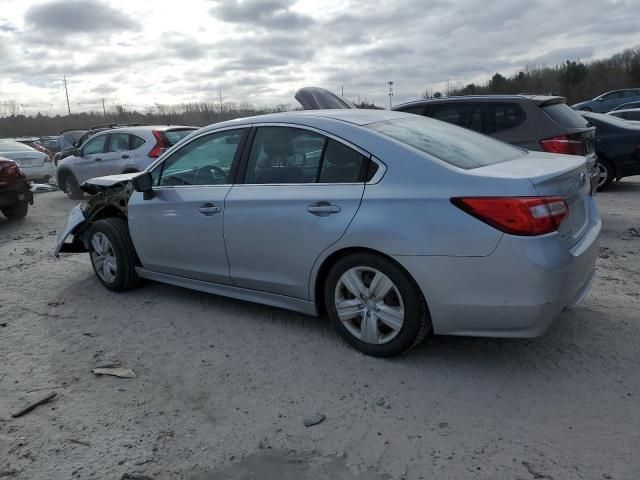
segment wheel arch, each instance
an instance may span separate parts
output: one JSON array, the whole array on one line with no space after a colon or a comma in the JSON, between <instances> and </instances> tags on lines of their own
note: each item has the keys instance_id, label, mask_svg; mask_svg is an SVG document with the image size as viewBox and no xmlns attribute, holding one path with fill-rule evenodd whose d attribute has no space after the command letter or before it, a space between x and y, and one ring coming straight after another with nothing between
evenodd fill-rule
<instances>
[{"instance_id":1,"label":"wheel arch","mask_svg":"<svg viewBox=\"0 0 640 480\"><path fill-rule=\"evenodd\" d=\"M74 175L73 171L68 167L64 166L62 167L57 167L55 174L56 179L58 183L58 185L64 192L64 189L63 180L67 178L68 175Z\"/></svg>"},{"instance_id":2,"label":"wheel arch","mask_svg":"<svg viewBox=\"0 0 640 480\"><path fill-rule=\"evenodd\" d=\"M318 267L314 270L315 274L312 278L310 283L312 299L315 303L318 314L322 315L326 314L326 306L324 302L324 296L322 293L322 289L327 276L332 266L339 260L353 254L362 253L372 254L383 258L391 262L406 274L416 285L426 304L426 301L424 293L409 271L392 257L378 250L366 247L356 247L352 246L338 249L332 252L322 259Z\"/></svg>"}]
</instances>

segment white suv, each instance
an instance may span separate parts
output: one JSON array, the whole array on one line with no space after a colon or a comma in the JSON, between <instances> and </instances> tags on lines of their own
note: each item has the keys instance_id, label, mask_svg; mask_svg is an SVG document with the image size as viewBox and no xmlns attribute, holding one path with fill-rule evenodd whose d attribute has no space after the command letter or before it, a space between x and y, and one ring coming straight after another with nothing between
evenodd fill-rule
<instances>
[{"instance_id":1,"label":"white suv","mask_svg":"<svg viewBox=\"0 0 640 480\"><path fill-rule=\"evenodd\" d=\"M91 178L109 175L142 171L166 150L198 128L183 126L168 126L137 126L117 128L102 131L92 136L70 156L60 161L56 168L56 178L59 186L72 198L78 198L82 196L82 192L79 188L80 184Z\"/></svg>"}]
</instances>

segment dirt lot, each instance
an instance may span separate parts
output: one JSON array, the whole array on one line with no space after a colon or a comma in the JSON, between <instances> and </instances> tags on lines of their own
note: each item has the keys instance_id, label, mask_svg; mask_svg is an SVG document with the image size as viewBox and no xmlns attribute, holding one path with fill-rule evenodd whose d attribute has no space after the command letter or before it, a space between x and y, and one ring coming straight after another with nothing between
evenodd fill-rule
<instances>
[{"instance_id":1,"label":"dirt lot","mask_svg":"<svg viewBox=\"0 0 640 480\"><path fill-rule=\"evenodd\" d=\"M352 350L333 333L326 320L152 283L125 294L110 293L99 284L85 255L52 259L47 253L73 202L58 192L39 194L28 218L20 222L0 221L0 478L19 479L273 479L284 480L320 478L346 479L640 479L640 181L622 181L598 197L605 223L596 285L580 308L563 316L542 339L514 340L433 337L408 355L390 360L369 358ZM94 376L90 371L94 366L117 362L135 369L136 379ZM12 419L10 413L55 391L58 398L20 418ZM327 415L323 423L306 429L302 420L317 412Z\"/></svg>"}]
</instances>

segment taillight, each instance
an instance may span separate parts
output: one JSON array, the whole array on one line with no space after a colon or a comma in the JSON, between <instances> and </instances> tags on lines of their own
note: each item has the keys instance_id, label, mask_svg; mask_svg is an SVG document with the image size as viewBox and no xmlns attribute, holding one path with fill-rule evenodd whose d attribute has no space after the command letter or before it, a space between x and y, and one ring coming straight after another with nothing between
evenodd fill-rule
<instances>
[{"instance_id":1,"label":"taillight","mask_svg":"<svg viewBox=\"0 0 640 480\"><path fill-rule=\"evenodd\" d=\"M18 177L22 176L22 172L19 167L15 162L11 161L0 161L0 177L6 177L4 178L13 177Z\"/></svg>"},{"instance_id":2,"label":"taillight","mask_svg":"<svg viewBox=\"0 0 640 480\"><path fill-rule=\"evenodd\" d=\"M451 203L471 215L505 233L522 236L533 236L546 234L557 230L562 221L566 218L569 212L569 208L565 200L561 197L472 197L470 198L452 198Z\"/></svg>"},{"instance_id":3,"label":"taillight","mask_svg":"<svg viewBox=\"0 0 640 480\"><path fill-rule=\"evenodd\" d=\"M160 132L156 130L151 130L156 140L156 144L149 153L148 156L152 158L156 158L160 156L166 149L170 147L170 146L166 141L164 137Z\"/></svg>"},{"instance_id":4,"label":"taillight","mask_svg":"<svg viewBox=\"0 0 640 480\"><path fill-rule=\"evenodd\" d=\"M566 135L561 135L541 140L540 143L545 152L572 155L579 155L583 156L586 155L586 151L585 146L582 140L575 140Z\"/></svg>"}]
</instances>

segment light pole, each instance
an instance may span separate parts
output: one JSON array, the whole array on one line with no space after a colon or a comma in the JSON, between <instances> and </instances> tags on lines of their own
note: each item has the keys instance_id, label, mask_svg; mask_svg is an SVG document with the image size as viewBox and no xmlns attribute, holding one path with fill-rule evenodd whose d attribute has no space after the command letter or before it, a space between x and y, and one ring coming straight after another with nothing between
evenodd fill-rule
<instances>
[{"instance_id":1,"label":"light pole","mask_svg":"<svg viewBox=\"0 0 640 480\"><path fill-rule=\"evenodd\" d=\"M390 111L392 107L393 87L393 81L389 81L388 83L389 87L389 94L388 92L389 98L389 107Z\"/></svg>"}]
</instances>

